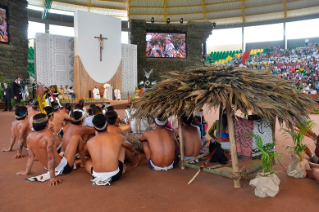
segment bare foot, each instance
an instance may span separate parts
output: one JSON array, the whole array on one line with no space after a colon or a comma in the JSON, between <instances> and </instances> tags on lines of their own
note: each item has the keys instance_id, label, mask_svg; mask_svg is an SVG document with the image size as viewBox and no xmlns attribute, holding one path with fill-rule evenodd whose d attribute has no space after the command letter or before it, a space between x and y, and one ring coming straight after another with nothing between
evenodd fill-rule
<instances>
[{"instance_id":1,"label":"bare foot","mask_svg":"<svg viewBox=\"0 0 319 212\"><path fill-rule=\"evenodd\" d=\"M5 149L0 150L3 152L8 152L13 151L9 148Z\"/></svg>"},{"instance_id":2,"label":"bare foot","mask_svg":"<svg viewBox=\"0 0 319 212\"><path fill-rule=\"evenodd\" d=\"M134 168L138 166L141 156L142 155L138 152L134 152L133 155L134 159L134 163L132 163L132 165Z\"/></svg>"},{"instance_id":3,"label":"bare foot","mask_svg":"<svg viewBox=\"0 0 319 212\"><path fill-rule=\"evenodd\" d=\"M123 169L122 173L123 175L126 171L126 169L127 169L125 164L123 164Z\"/></svg>"}]
</instances>

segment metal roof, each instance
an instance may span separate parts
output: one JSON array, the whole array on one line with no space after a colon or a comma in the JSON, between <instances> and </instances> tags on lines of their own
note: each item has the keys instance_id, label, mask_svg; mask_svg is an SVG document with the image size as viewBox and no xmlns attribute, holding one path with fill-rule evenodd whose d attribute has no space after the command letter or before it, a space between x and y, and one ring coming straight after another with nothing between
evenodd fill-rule
<instances>
[{"instance_id":1,"label":"metal roof","mask_svg":"<svg viewBox=\"0 0 319 212\"><path fill-rule=\"evenodd\" d=\"M51 8L56 10L69 11L83 10L118 17L132 19L143 19L149 22L153 16L156 23L165 23L168 17L171 22L179 22L180 18L183 18L184 22L190 21L206 21L204 20L214 21L219 25L238 24L281 19L305 16L319 14L319 0L113 0L52 0L52 4ZM44 0L28 0L29 5L44 7Z\"/></svg>"}]
</instances>

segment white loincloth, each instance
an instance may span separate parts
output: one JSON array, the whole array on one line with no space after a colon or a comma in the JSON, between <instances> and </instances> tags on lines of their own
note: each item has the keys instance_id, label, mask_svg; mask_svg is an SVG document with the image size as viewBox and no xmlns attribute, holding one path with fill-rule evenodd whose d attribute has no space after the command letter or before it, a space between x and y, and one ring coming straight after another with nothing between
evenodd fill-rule
<instances>
[{"instance_id":1,"label":"white loincloth","mask_svg":"<svg viewBox=\"0 0 319 212\"><path fill-rule=\"evenodd\" d=\"M174 160L171 165L163 167L159 167L153 164L151 160L152 159L149 159L149 163L152 165L153 169L153 170L158 171L167 171L173 168Z\"/></svg>"},{"instance_id":2,"label":"white loincloth","mask_svg":"<svg viewBox=\"0 0 319 212\"><path fill-rule=\"evenodd\" d=\"M91 184L93 185L102 185L100 186L110 185L111 181L113 176L117 175L119 173L120 169L118 168L117 170L110 172L95 172L93 169L92 172L93 179L89 180L94 183Z\"/></svg>"}]
</instances>

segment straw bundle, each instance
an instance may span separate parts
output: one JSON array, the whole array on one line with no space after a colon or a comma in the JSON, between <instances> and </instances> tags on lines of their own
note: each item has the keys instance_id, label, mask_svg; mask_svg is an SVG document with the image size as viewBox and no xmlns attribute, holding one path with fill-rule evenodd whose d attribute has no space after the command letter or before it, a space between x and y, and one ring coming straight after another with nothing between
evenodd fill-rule
<instances>
[{"instance_id":1,"label":"straw bundle","mask_svg":"<svg viewBox=\"0 0 319 212\"><path fill-rule=\"evenodd\" d=\"M205 105L211 108L218 108L221 103L224 107L228 104L233 106L234 111L240 110L246 114L251 110L271 122L277 117L288 124L293 124L294 122L303 123L309 118L307 114L307 108L311 108L314 102L296 89L289 85L288 81L269 74L269 71L258 71L249 69L228 67L221 67L214 66L210 67L201 67L183 72L171 72L164 76L164 80L160 82L145 93L143 97L133 100L133 107L138 107L134 117L158 116L160 114L165 117L176 115L179 117L183 114L189 115L195 111L198 111Z\"/></svg>"}]
</instances>

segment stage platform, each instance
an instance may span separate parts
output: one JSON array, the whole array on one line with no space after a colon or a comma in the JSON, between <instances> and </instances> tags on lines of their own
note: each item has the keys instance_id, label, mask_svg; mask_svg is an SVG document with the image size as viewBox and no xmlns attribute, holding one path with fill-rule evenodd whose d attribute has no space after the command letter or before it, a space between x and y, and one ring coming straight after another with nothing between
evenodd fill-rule
<instances>
[{"instance_id":1,"label":"stage platform","mask_svg":"<svg viewBox=\"0 0 319 212\"><path fill-rule=\"evenodd\" d=\"M102 106L102 104L107 105L105 104L110 104L116 109L124 109L124 111L127 107L127 105L128 101L126 100L102 100L104 101L100 100L102 101L90 102L85 102L84 104L87 109L90 106L88 105L94 104L98 106ZM78 103L76 102L72 103L68 103L74 108L74 106ZM62 106L63 106L67 103L62 102Z\"/></svg>"}]
</instances>

